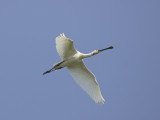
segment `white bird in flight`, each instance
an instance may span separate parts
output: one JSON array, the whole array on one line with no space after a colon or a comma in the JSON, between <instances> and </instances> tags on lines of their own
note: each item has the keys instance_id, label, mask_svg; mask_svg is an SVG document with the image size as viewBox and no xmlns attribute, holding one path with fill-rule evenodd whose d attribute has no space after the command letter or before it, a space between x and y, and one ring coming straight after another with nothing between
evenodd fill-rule
<instances>
[{"instance_id":1,"label":"white bird in flight","mask_svg":"<svg viewBox=\"0 0 160 120\"><path fill-rule=\"evenodd\" d=\"M104 104L105 101L101 93L100 88L96 79L93 73L90 72L86 67L83 61L84 58L87 58L97 54L105 50L111 49L114 47L112 46L111 46L107 48L99 50L95 50L92 52L88 54L85 54L81 53L74 48L74 46L73 41L68 38L63 33L59 35L61 36L56 37L56 48L58 53L62 60L62 61L54 65L53 68L43 73L43 75L47 73L49 73L55 70L62 69L60 68L67 67L70 73L76 82L96 103L100 103Z\"/></svg>"}]
</instances>

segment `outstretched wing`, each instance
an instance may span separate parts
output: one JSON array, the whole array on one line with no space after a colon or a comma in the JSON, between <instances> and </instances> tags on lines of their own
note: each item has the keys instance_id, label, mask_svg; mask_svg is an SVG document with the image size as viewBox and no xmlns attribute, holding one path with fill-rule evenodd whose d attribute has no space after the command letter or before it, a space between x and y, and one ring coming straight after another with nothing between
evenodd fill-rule
<instances>
[{"instance_id":1,"label":"outstretched wing","mask_svg":"<svg viewBox=\"0 0 160 120\"><path fill-rule=\"evenodd\" d=\"M76 64L72 64L74 65L67 67L70 73L76 82L76 83L80 85L80 86L96 103L104 103L105 100L104 99L102 96L100 89L95 77L86 67L83 62L83 61L80 62Z\"/></svg>"},{"instance_id":2,"label":"outstretched wing","mask_svg":"<svg viewBox=\"0 0 160 120\"><path fill-rule=\"evenodd\" d=\"M61 36L56 37L56 48L58 53L62 60L63 60L71 56L72 56L77 52L75 48L74 47L73 41L68 38L63 34L65 33L61 34L59 35Z\"/></svg>"}]
</instances>

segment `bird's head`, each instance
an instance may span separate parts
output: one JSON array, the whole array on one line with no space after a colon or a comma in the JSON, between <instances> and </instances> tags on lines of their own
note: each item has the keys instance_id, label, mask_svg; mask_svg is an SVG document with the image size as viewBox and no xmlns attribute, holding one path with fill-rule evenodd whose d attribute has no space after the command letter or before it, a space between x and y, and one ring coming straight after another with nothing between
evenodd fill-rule
<instances>
[{"instance_id":1,"label":"bird's head","mask_svg":"<svg viewBox=\"0 0 160 120\"><path fill-rule=\"evenodd\" d=\"M91 53L93 53L93 55L95 55L99 53L101 51L97 50L95 50Z\"/></svg>"}]
</instances>

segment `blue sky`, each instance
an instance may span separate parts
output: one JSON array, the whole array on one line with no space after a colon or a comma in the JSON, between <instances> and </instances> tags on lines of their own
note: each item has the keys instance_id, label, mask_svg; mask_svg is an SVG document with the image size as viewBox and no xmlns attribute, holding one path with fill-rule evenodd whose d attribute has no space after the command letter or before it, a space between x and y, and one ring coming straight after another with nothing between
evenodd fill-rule
<instances>
[{"instance_id":1,"label":"blue sky","mask_svg":"<svg viewBox=\"0 0 160 120\"><path fill-rule=\"evenodd\" d=\"M89 120L105 119L112 120L152 120L160 120L160 93L159 95L160 87L160 53L159 55L160 47L160 23L159 6L160 2L157 0L73 0L47 0L43 1L35 0L0 0L0 67L0 119L3 120L55 120L80 120L84 119ZM104 105L99 105L95 103L88 96L74 81L68 72L66 68L60 70L43 76L42 73L52 67L53 64L59 62L60 58L56 52L55 43L55 39L61 32L74 41L76 49L84 53L88 53L96 49L104 48L113 45L115 49L106 51L93 57L84 60L87 67L94 73L101 88L102 94L106 101Z\"/></svg>"}]
</instances>

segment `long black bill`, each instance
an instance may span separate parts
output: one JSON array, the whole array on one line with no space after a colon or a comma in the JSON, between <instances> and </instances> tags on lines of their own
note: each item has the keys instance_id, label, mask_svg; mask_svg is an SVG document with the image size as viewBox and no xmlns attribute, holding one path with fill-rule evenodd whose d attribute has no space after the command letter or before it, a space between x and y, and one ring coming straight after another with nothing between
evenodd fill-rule
<instances>
[{"instance_id":1,"label":"long black bill","mask_svg":"<svg viewBox=\"0 0 160 120\"><path fill-rule=\"evenodd\" d=\"M112 49L113 49L113 46L110 46L110 47L99 50L97 51L101 52L105 50Z\"/></svg>"},{"instance_id":2,"label":"long black bill","mask_svg":"<svg viewBox=\"0 0 160 120\"><path fill-rule=\"evenodd\" d=\"M43 75L44 75L53 71L54 71L54 68L51 69L43 73Z\"/></svg>"}]
</instances>

